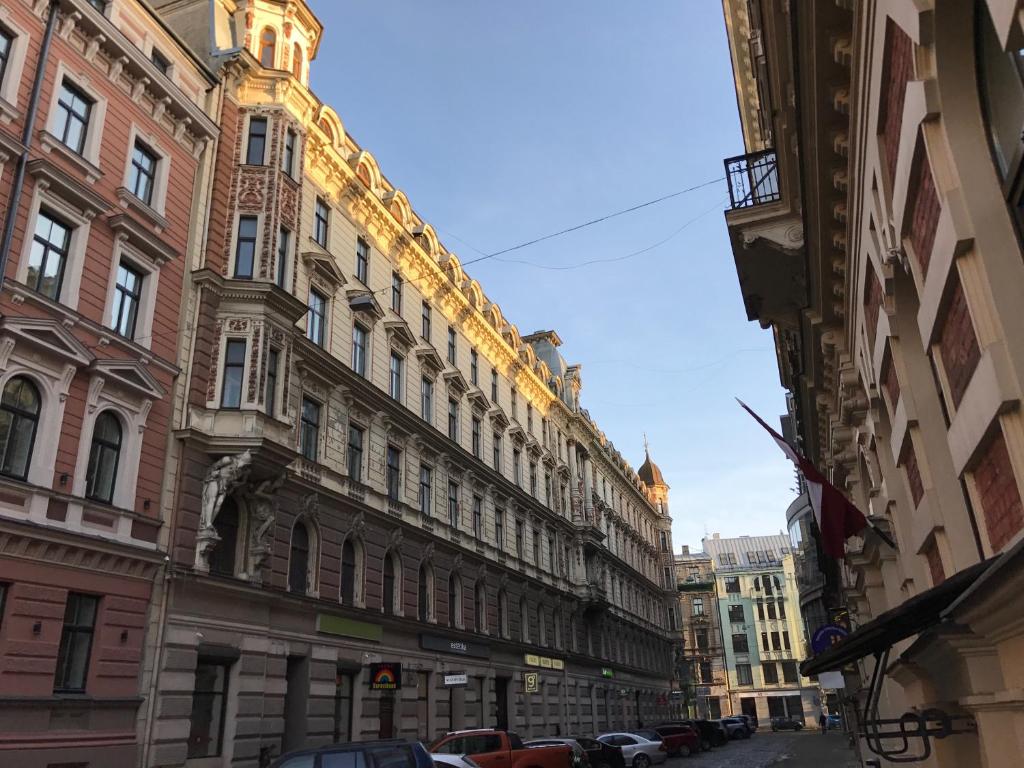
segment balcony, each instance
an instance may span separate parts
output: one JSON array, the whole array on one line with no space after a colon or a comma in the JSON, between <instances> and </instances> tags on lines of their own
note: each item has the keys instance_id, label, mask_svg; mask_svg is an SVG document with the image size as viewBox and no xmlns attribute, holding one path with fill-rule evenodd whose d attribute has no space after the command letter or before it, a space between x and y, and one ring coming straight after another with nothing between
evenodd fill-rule
<instances>
[{"instance_id":1,"label":"balcony","mask_svg":"<svg viewBox=\"0 0 1024 768\"><path fill-rule=\"evenodd\" d=\"M680 592L691 592L712 591L714 588L714 578L709 574L702 574L700 575L689 575L684 580L677 582L677 590Z\"/></svg>"},{"instance_id":2,"label":"balcony","mask_svg":"<svg viewBox=\"0 0 1024 768\"><path fill-rule=\"evenodd\" d=\"M776 152L770 149L759 152L728 158L724 161L726 177L728 182L731 209L744 208L780 201L781 197Z\"/></svg>"}]
</instances>

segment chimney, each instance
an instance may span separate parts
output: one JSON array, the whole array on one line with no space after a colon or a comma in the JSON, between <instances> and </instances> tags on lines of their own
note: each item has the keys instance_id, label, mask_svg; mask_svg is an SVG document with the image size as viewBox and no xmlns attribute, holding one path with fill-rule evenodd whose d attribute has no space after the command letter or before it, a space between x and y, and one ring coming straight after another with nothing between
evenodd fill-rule
<instances>
[{"instance_id":1,"label":"chimney","mask_svg":"<svg viewBox=\"0 0 1024 768\"><path fill-rule=\"evenodd\" d=\"M713 533L713 539L717 540L720 539L720 535L718 532L714 532L716 533Z\"/></svg>"},{"instance_id":2,"label":"chimney","mask_svg":"<svg viewBox=\"0 0 1024 768\"><path fill-rule=\"evenodd\" d=\"M682 545L681 550L682 550L682 554L686 555L690 555L690 550L689 545Z\"/></svg>"}]
</instances>

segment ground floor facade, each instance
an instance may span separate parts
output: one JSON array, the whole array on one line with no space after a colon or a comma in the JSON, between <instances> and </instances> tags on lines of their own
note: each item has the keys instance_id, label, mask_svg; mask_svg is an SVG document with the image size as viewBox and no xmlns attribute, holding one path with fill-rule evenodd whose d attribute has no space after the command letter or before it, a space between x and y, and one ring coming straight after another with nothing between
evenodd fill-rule
<instances>
[{"instance_id":1,"label":"ground floor facade","mask_svg":"<svg viewBox=\"0 0 1024 768\"><path fill-rule=\"evenodd\" d=\"M822 706L820 694L816 688L800 687L777 687L766 689L743 689L730 691L728 699L729 712L723 712L723 715L729 714L733 715L744 714L755 717L761 725L768 726L772 717L784 717L800 720L808 727L816 725Z\"/></svg>"}]
</instances>

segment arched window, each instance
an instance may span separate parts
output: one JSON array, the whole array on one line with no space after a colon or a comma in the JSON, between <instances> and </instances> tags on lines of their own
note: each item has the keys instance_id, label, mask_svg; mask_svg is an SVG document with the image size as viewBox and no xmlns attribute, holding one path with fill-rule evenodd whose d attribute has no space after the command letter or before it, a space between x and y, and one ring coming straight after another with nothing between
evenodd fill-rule
<instances>
[{"instance_id":1,"label":"arched window","mask_svg":"<svg viewBox=\"0 0 1024 768\"><path fill-rule=\"evenodd\" d=\"M363 548L350 536L342 546L341 554L340 587L340 599L343 604L353 606L357 605L362 595L363 567Z\"/></svg>"},{"instance_id":2,"label":"arched window","mask_svg":"<svg viewBox=\"0 0 1024 768\"><path fill-rule=\"evenodd\" d=\"M87 483L86 496L91 499L109 504L113 499L118 464L122 438L122 428L117 418L111 411L104 411L97 417L94 427L87 472Z\"/></svg>"},{"instance_id":3,"label":"arched window","mask_svg":"<svg viewBox=\"0 0 1024 768\"><path fill-rule=\"evenodd\" d=\"M504 590L499 590L497 602L497 609L498 631L501 637L508 637L508 614L507 595Z\"/></svg>"},{"instance_id":4,"label":"arched window","mask_svg":"<svg viewBox=\"0 0 1024 768\"><path fill-rule=\"evenodd\" d=\"M462 602L461 585L456 574L452 573L449 578L448 591L449 626L452 628L458 628L461 624Z\"/></svg>"},{"instance_id":5,"label":"arched window","mask_svg":"<svg viewBox=\"0 0 1024 768\"><path fill-rule=\"evenodd\" d=\"M238 506L234 499L230 497L224 501L215 521L215 527L220 538L209 559L210 572L220 575L234 576L235 572L239 526L240 522Z\"/></svg>"},{"instance_id":6,"label":"arched window","mask_svg":"<svg viewBox=\"0 0 1024 768\"><path fill-rule=\"evenodd\" d=\"M399 555L395 552L390 552L385 555L383 566L383 612L387 615L401 615L401 565Z\"/></svg>"},{"instance_id":7,"label":"arched window","mask_svg":"<svg viewBox=\"0 0 1024 768\"><path fill-rule=\"evenodd\" d=\"M276 31L271 27L265 27L262 32L260 38L260 52L259 57L261 65L268 68L273 68L275 63L276 55Z\"/></svg>"},{"instance_id":8,"label":"arched window","mask_svg":"<svg viewBox=\"0 0 1024 768\"><path fill-rule=\"evenodd\" d=\"M28 473L39 417L41 400L38 390L32 382L23 377L13 377L5 385L0 403L0 474L19 479L25 479Z\"/></svg>"},{"instance_id":9,"label":"arched window","mask_svg":"<svg viewBox=\"0 0 1024 768\"><path fill-rule=\"evenodd\" d=\"M299 520L293 527L290 551L288 589L292 592L299 594L304 594L308 593L309 582L310 535L305 523Z\"/></svg>"},{"instance_id":10,"label":"arched window","mask_svg":"<svg viewBox=\"0 0 1024 768\"><path fill-rule=\"evenodd\" d=\"M322 118L319 122L319 126L327 136L330 141L334 144L335 138L334 131L330 123L326 118Z\"/></svg>"},{"instance_id":11,"label":"arched window","mask_svg":"<svg viewBox=\"0 0 1024 768\"><path fill-rule=\"evenodd\" d=\"M425 623L430 621L432 613L431 606L433 590L433 575L425 563L420 565L418 581L418 617L420 621Z\"/></svg>"},{"instance_id":12,"label":"arched window","mask_svg":"<svg viewBox=\"0 0 1024 768\"><path fill-rule=\"evenodd\" d=\"M546 617L544 607L538 604L537 613L538 639L539 645L547 645L547 636Z\"/></svg>"},{"instance_id":13,"label":"arched window","mask_svg":"<svg viewBox=\"0 0 1024 768\"><path fill-rule=\"evenodd\" d=\"M575 614L570 616L569 623L569 650L574 652L578 651L578 634Z\"/></svg>"},{"instance_id":14,"label":"arched window","mask_svg":"<svg viewBox=\"0 0 1024 768\"><path fill-rule=\"evenodd\" d=\"M527 602L525 598L520 600L519 609L520 631L520 640L525 643L529 642L530 635L529 630L529 619Z\"/></svg>"},{"instance_id":15,"label":"arched window","mask_svg":"<svg viewBox=\"0 0 1024 768\"><path fill-rule=\"evenodd\" d=\"M560 611L556 610L553 614L553 624L552 643L553 647L560 649L562 648L561 625L562 621Z\"/></svg>"},{"instance_id":16,"label":"arched window","mask_svg":"<svg viewBox=\"0 0 1024 768\"><path fill-rule=\"evenodd\" d=\"M301 81L304 63L302 50L299 44L295 43L293 47L292 62L292 73L295 78Z\"/></svg>"},{"instance_id":17,"label":"arched window","mask_svg":"<svg viewBox=\"0 0 1024 768\"><path fill-rule=\"evenodd\" d=\"M475 621L475 630L479 633L484 633L487 631L486 624L486 587L482 582L477 585L475 592L475 609L474 613Z\"/></svg>"}]
</instances>

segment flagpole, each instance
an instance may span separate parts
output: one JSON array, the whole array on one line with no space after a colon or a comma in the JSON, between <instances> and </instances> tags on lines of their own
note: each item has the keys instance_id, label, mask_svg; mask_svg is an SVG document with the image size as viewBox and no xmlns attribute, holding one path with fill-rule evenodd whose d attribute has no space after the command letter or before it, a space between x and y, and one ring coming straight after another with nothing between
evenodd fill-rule
<instances>
[{"instance_id":1,"label":"flagpole","mask_svg":"<svg viewBox=\"0 0 1024 768\"><path fill-rule=\"evenodd\" d=\"M889 535L884 532L869 520L867 523L869 528L886 544L895 551L897 551L897 546Z\"/></svg>"}]
</instances>

